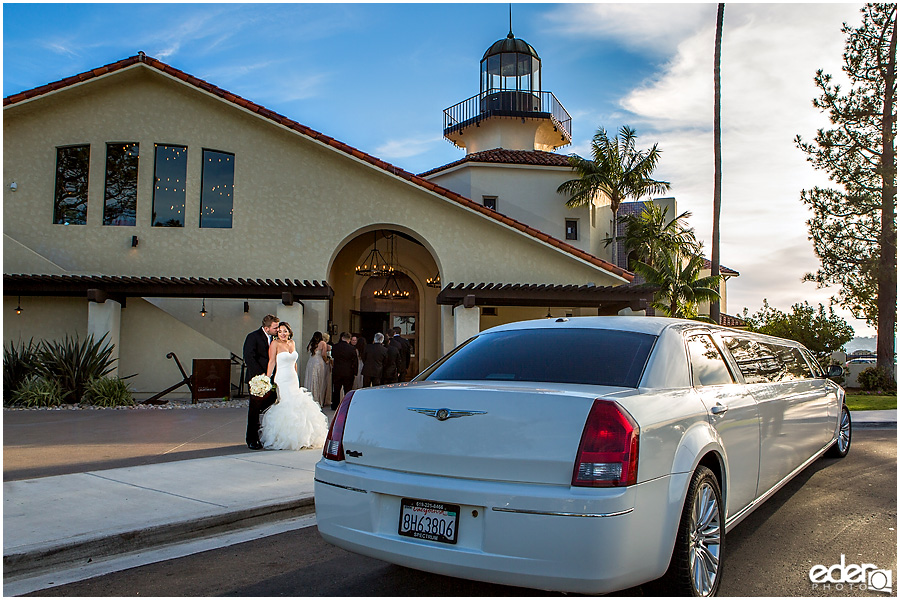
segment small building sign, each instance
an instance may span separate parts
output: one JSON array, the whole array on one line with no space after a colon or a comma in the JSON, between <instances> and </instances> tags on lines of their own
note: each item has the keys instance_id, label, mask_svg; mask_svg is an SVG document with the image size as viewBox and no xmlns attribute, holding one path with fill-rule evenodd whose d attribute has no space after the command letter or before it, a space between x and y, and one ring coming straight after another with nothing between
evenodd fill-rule
<instances>
[{"instance_id":1,"label":"small building sign","mask_svg":"<svg viewBox=\"0 0 900 600\"><path fill-rule=\"evenodd\" d=\"M229 400L231 396L231 361L227 359L193 359L192 369L193 389L192 401L195 402L202 399L209 399L213 398Z\"/></svg>"}]
</instances>

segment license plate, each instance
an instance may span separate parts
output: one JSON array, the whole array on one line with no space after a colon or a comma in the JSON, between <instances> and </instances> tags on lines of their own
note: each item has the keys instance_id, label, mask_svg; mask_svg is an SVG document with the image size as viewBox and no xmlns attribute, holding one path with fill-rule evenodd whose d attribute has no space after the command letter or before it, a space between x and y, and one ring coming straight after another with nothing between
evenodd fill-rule
<instances>
[{"instance_id":1,"label":"license plate","mask_svg":"<svg viewBox=\"0 0 900 600\"><path fill-rule=\"evenodd\" d=\"M450 544L455 544L457 541L460 507L456 505L413 499L403 498L401 502L399 529L399 534L405 536L432 541Z\"/></svg>"}]
</instances>

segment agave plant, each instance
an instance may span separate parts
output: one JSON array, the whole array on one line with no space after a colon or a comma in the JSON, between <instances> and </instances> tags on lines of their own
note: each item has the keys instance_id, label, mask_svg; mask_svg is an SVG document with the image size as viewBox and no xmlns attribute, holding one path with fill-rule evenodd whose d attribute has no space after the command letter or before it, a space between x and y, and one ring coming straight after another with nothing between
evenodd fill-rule
<instances>
[{"instance_id":1,"label":"agave plant","mask_svg":"<svg viewBox=\"0 0 900 600\"><path fill-rule=\"evenodd\" d=\"M26 344L21 342L17 345L11 341L4 346L3 367L3 394L4 402L10 401L14 391L30 377L34 375L37 362L36 355L39 345L34 343L33 338Z\"/></svg>"},{"instance_id":2,"label":"agave plant","mask_svg":"<svg viewBox=\"0 0 900 600\"><path fill-rule=\"evenodd\" d=\"M91 334L86 341L79 341L77 337L71 338L67 335L63 341L42 341L37 356L39 361L37 367L41 375L48 379L53 379L59 382L63 389L66 403L79 403L91 379L101 378L113 371L116 359L112 357L113 346L104 341L108 334L105 334L96 342Z\"/></svg>"},{"instance_id":3,"label":"agave plant","mask_svg":"<svg viewBox=\"0 0 900 600\"><path fill-rule=\"evenodd\" d=\"M11 404L28 407L43 406L58 406L63 403L64 395L63 390L58 381L38 376L32 376L27 378L17 386L11 395Z\"/></svg>"},{"instance_id":4,"label":"agave plant","mask_svg":"<svg viewBox=\"0 0 900 600\"><path fill-rule=\"evenodd\" d=\"M123 379L115 377L108 378L105 377L92 379L89 383L82 397L82 403L97 406L107 407L128 406L134 405L134 401L132 392L129 386Z\"/></svg>"}]
</instances>

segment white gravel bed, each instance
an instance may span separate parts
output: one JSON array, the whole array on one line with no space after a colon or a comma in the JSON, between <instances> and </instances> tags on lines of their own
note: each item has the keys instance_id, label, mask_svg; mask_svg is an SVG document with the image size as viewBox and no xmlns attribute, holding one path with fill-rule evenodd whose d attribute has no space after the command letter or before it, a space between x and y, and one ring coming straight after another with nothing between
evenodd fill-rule
<instances>
[{"instance_id":1,"label":"white gravel bed","mask_svg":"<svg viewBox=\"0 0 900 600\"><path fill-rule=\"evenodd\" d=\"M224 401L200 401L192 404L189 400L171 400L164 404L141 404L137 402L134 406L100 407L91 405L71 404L54 407L4 407L4 411L31 411L40 410L45 411L50 410L57 411L80 410L168 410L232 408L248 408L249 398Z\"/></svg>"}]
</instances>

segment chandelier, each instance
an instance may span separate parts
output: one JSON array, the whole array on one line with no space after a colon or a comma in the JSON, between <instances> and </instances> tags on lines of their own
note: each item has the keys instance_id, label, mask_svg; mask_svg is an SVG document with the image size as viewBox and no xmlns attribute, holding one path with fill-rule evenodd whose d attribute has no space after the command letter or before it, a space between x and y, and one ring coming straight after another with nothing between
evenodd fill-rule
<instances>
[{"instance_id":1,"label":"chandelier","mask_svg":"<svg viewBox=\"0 0 900 600\"><path fill-rule=\"evenodd\" d=\"M385 273L387 279L382 289L373 291L374 298L393 300L408 298L411 291L405 290L401 287L397 276L396 261L395 242L396 244L395 235L389 237L390 242L388 267Z\"/></svg>"},{"instance_id":2,"label":"chandelier","mask_svg":"<svg viewBox=\"0 0 900 600\"><path fill-rule=\"evenodd\" d=\"M373 292L373 296L380 299L386 299L391 300L408 298L410 295L410 291L402 289L395 274L391 274L386 281L385 284L381 290L376 290Z\"/></svg>"},{"instance_id":3,"label":"chandelier","mask_svg":"<svg viewBox=\"0 0 900 600\"><path fill-rule=\"evenodd\" d=\"M367 277L378 277L387 276L393 273L393 267L384 257L377 247L377 239L378 231L373 231L373 246L362 262L355 267L355 271L357 275Z\"/></svg>"},{"instance_id":4,"label":"chandelier","mask_svg":"<svg viewBox=\"0 0 900 600\"><path fill-rule=\"evenodd\" d=\"M441 288L441 279L438 271L434 277L430 277L426 279L426 286L433 288Z\"/></svg>"}]
</instances>

